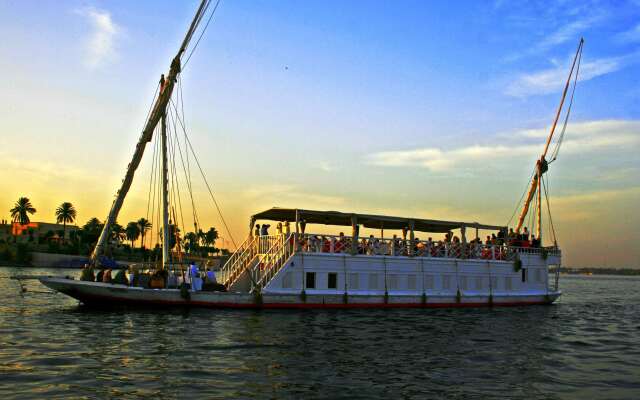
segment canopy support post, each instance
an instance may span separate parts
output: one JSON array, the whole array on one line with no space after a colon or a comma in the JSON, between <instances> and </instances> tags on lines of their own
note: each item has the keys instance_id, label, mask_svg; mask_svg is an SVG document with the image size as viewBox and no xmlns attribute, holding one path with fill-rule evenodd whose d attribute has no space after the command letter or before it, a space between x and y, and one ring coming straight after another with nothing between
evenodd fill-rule
<instances>
[{"instance_id":1,"label":"canopy support post","mask_svg":"<svg viewBox=\"0 0 640 400\"><path fill-rule=\"evenodd\" d=\"M358 238L359 234L359 230L357 224L357 218L356 214L351 216L352 230L352 237L351 252L353 255L357 254Z\"/></svg>"},{"instance_id":2,"label":"canopy support post","mask_svg":"<svg viewBox=\"0 0 640 400\"><path fill-rule=\"evenodd\" d=\"M409 256L412 257L414 256L414 245L415 237L414 230L415 222L412 220L409 221L410 237Z\"/></svg>"}]
</instances>

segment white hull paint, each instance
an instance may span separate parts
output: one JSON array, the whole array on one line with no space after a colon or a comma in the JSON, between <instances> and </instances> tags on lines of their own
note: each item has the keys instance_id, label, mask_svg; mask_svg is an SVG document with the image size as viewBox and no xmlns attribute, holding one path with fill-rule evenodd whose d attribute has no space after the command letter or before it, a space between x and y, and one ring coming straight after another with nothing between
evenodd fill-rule
<instances>
[{"instance_id":1,"label":"white hull paint","mask_svg":"<svg viewBox=\"0 0 640 400\"><path fill-rule=\"evenodd\" d=\"M48 287L78 300L85 305L104 307L119 305L142 306L158 306L162 307L173 306L221 308L385 308L414 308L512 306L542 304L551 304L560 296L561 292L537 293L495 293L491 295L473 294L437 294L425 293L425 295L379 294L345 293L339 294L313 294L263 293L260 297L250 293L216 292L190 292L190 300L182 298L179 289L146 289L122 285L80 281L66 278L44 277L40 281Z\"/></svg>"}]
</instances>

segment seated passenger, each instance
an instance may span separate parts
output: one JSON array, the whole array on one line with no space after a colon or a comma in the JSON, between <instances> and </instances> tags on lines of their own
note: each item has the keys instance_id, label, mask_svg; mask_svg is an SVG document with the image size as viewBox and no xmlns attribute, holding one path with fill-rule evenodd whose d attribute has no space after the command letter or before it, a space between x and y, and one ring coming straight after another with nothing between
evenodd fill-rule
<instances>
[{"instance_id":1,"label":"seated passenger","mask_svg":"<svg viewBox=\"0 0 640 400\"><path fill-rule=\"evenodd\" d=\"M102 282L105 283L112 283L112 270L110 269L108 269L104 271Z\"/></svg>"},{"instance_id":2,"label":"seated passenger","mask_svg":"<svg viewBox=\"0 0 640 400\"><path fill-rule=\"evenodd\" d=\"M531 247L535 248L539 248L540 246L540 242L536 237L536 236L532 234L531 237Z\"/></svg>"},{"instance_id":3,"label":"seated passenger","mask_svg":"<svg viewBox=\"0 0 640 400\"><path fill-rule=\"evenodd\" d=\"M119 269L114 278L113 281L114 284L119 284L126 285L128 284L128 280L126 276L126 269Z\"/></svg>"},{"instance_id":4,"label":"seated passenger","mask_svg":"<svg viewBox=\"0 0 640 400\"><path fill-rule=\"evenodd\" d=\"M367 242L365 238L362 238L359 245L358 250L358 254L366 254L367 250Z\"/></svg>"},{"instance_id":5,"label":"seated passenger","mask_svg":"<svg viewBox=\"0 0 640 400\"><path fill-rule=\"evenodd\" d=\"M378 255L382 254L381 251L381 243L379 239L375 238L373 244L373 253L374 255Z\"/></svg>"},{"instance_id":6,"label":"seated passenger","mask_svg":"<svg viewBox=\"0 0 640 400\"><path fill-rule=\"evenodd\" d=\"M374 251L374 236L370 234L369 238L366 243L366 253L367 255L371 255L375 254Z\"/></svg>"},{"instance_id":7,"label":"seated passenger","mask_svg":"<svg viewBox=\"0 0 640 400\"><path fill-rule=\"evenodd\" d=\"M103 282L104 270L105 269L100 269L96 275L96 282Z\"/></svg>"},{"instance_id":8,"label":"seated passenger","mask_svg":"<svg viewBox=\"0 0 640 400\"><path fill-rule=\"evenodd\" d=\"M485 245L489 246L493 245L492 244L491 236L487 236L486 238Z\"/></svg>"},{"instance_id":9,"label":"seated passenger","mask_svg":"<svg viewBox=\"0 0 640 400\"><path fill-rule=\"evenodd\" d=\"M321 238L322 248L322 252L329 253L331 249L331 243L329 239L327 237L323 236Z\"/></svg>"},{"instance_id":10,"label":"seated passenger","mask_svg":"<svg viewBox=\"0 0 640 400\"><path fill-rule=\"evenodd\" d=\"M504 245L505 241L506 233L503 228L498 231L497 238L497 244L501 246Z\"/></svg>"},{"instance_id":11,"label":"seated passenger","mask_svg":"<svg viewBox=\"0 0 640 400\"><path fill-rule=\"evenodd\" d=\"M170 274L169 275L167 279L167 288L177 288L179 285L179 280L177 275L175 272L175 271Z\"/></svg>"},{"instance_id":12,"label":"seated passenger","mask_svg":"<svg viewBox=\"0 0 640 400\"><path fill-rule=\"evenodd\" d=\"M85 264L85 265L81 273L80 281L89 281L93 282L95 279L95 277L93 269L89 264Z\"/></svg>"},{"instance_id":13,"label":"seated passenger","mask_svg":"<svg viewBox=\"0 0 640 400\"><path fill-rule=\"evenodd\" d=\"M343 232L340 232L338 241L335 244L334 252L338 253L342 253L345 251L346 247L346 240Z\"/></svg>"}]
</instances>

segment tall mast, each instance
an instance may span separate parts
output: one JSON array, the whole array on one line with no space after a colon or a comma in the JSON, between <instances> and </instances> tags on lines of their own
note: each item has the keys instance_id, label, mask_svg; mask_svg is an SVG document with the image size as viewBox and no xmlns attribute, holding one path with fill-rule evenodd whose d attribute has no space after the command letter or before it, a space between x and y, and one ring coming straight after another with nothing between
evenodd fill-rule
<instances>
[{"instance_id":1,"label":"tall mast","mask_svg":"<svg viewBox=\"0 0 640 400\"><path fill-rule=\"evenodd\" d=\"M523 206L516 228L516 232L520 232L525 219L528 213L530 204L539 187L541 186L539 181L542 179L542 175L548 170L548 164L545 158L555 131L556 126L560 116L576 63L582 50L584 40L582 37L573 60L572 66L565 85L559 106L552 125L551 130L546 142L544 150L541 156L536 162L536 169ZM540 201L537 207L541 207ZM538 210L538 216L542 213ZM538 230L540 226L540 223L538 223ZM538 240L539 238L540 232L538 232Z\"/></svg>"},{"instance_id":2,"label":"tall mast","mask_svg":"<svg viewBox=\"0 0 640 400\"><path fill-rule=\"evenodd\" d=\"M166 269L169 263L170 237L170 232L168 208L168 173L167 150L166 116L166 112L162 115L161 122L161 131L162 153L162 211L163 225L162 230L163 234L162 259L162 269Z\"/></svg>"},{"instance_id":3,"label":"tall mast","mask_svg":"<svg viewBox=\"0 0 640 400\"><path fill-rule=\"evenodd\" d=\"M168 104L171 98L175 83L178 75L181 71L181 59L197 27L209 4L210 0L202 0L195 16L177 54L174 58L171 63L169 72L166 78L162 77L160 83L159 93L154 105L137 144L132 160L129 164L120 188L117 193L96 245L91 255L91 264L97 264L99 255L104 251L104 247L108 239L110 231L117 218L126 196L130 188L136 171L142 159L147 143L151 141L155 129L161 118L165 115Z\"/></svg>"}]
</instances>

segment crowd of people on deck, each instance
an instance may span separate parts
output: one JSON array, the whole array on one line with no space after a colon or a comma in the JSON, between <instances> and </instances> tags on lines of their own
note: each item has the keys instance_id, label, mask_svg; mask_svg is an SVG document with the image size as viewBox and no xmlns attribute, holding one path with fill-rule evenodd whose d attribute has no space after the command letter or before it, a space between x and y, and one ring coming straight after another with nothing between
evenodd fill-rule
<instances>
[{"instance_id":1,"label":"crowd of people on deck","mask_svg":"<svg viewBox=\"0 0 640 400\"><path fill-rule=\"evenodd\" d=\"M527 227L520 233L515 232L513 228L500 230L496 233L487 236L484 244L480 238L476 238L465 243L451 232L447 232L442 240L434 240L430 236L425 242L416 237L412 239L407 239L409 228L402 228L402 238L395 235L389 239L375 238L372 234L367 238L362 236L354 246L352 236L346 236L342 231L338 236L328 235L305 234L306 221L302 220L299 225L301 231L298 242L299 249L306 252L333 253L351 253L367 255L382 255L436 257L465 258L494 259L506 259L507 253L515 251L509 248L538 248L542 245L537 238L529 232ZM289 221L283 225L280 221L277 225L277 234L288 237L290 233ZM255 236L268 237L268 224L261 225L257 224L254 231ZM359 233L359 225L354 229Z\"/></svg>"},{"instance_id":2,"label":"crowd of people on deck","mask_svg":"<svg viewBox=\"0 0 640 400\"><path fill-rule=\"evenodd\" d=\"M191 291L226 291L225 286L217 282L216 276L212 267L206 267L201 271L195 263L191 263L186 270L176 270L136 271L129 267L116 270L115 275L112 269L95 268L89 264L85 265L81 273L80 280L84 281L126 285L128 286L155 289L161 289L165 288L172 289L185 288Z\"/></svg>"}]
</instances>

